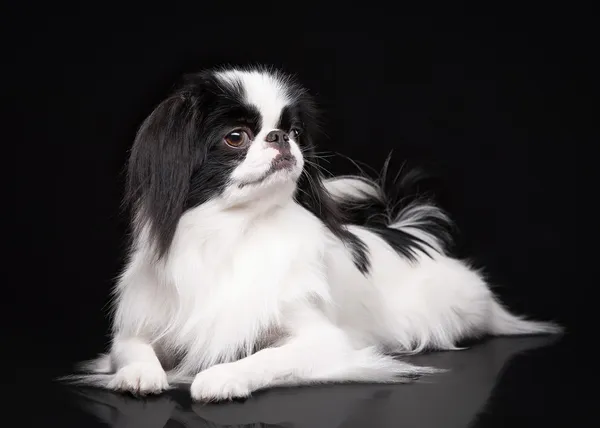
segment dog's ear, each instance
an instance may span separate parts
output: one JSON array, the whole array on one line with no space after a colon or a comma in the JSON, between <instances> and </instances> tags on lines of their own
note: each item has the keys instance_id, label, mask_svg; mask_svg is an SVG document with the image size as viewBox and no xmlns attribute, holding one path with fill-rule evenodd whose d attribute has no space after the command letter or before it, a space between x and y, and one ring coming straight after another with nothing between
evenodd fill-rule
<instances>
[{"instance_id":1,"label":"dog's ear","mask_svg":"<svg viewBox=\"0 0 600 428\"><path fill-rule=\"evenodd\" d=\"M145 236L158 258L163 257L168 251L175 233L178 222L183 212L190 185L190 179L197 161L195 148L198 142L201 117L192 100L181 93L164 100L144 121L137 134L131 150L127 170L127 180L125 201L133 211L133 228L134 238L144 232Z\"/></svg>"}]
</instances>

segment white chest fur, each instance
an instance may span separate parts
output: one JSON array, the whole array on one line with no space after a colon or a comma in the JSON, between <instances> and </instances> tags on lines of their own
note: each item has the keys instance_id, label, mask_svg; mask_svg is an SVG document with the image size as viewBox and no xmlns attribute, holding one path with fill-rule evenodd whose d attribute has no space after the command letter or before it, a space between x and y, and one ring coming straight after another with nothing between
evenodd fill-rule
<instances>
[{"instance_id":1,"label":"white chest fur","mask_svg":"<svg viewBox=\"0 0 600 428\"><path fill-rule=\"evenodd\" d=\"M235 212L215 215L205 206L187 213L181 220L166 263L153 267L157 277L157 294L152 300L162 300L155 309L155 313L163 314L162 325L154 327L157 342L169 352L176 352L184 357L179 370L192 373L216 363L238 359L242 354L250 353L256 344L268 338L269 334L282 332L287 305L312 297L328 298L328 291L324 277L323 256L325 245L321 223L309 213L294 203L290 204L249 220L247 213Z\"/></svg>"}]
</instances>

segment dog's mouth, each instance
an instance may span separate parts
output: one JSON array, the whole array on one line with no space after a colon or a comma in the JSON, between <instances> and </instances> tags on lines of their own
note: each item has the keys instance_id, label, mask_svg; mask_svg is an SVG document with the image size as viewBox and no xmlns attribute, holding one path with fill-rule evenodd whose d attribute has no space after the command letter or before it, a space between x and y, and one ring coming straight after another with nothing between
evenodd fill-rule
<instances>
[{"instance_id":1,"label":"dog's mouth","mask_svg":"<svg viewBox=\"0 0 600 428\"><path fill-rule=\"evenodd\" d=\"M289 153L284 154L280 153L273 159L269 172L272 173L272 172L284 169L291 169L296 163L296 159Z\"/></svg>"},{"instance_id":2,"label":"dog's mouth","mask_svg":"<svg viewBox=\"0 0 600 428\"><path fill-rule=\"evenodd\" d=\"M294 156L290 153L284 153L286 154L279 153L272 161L269 169L259 178L255 180L239 184L239 188L251 185L256 185L261 183L273 174L279 171L290 170L295 166L297 162Z\"/></svg>"}]
</instances>

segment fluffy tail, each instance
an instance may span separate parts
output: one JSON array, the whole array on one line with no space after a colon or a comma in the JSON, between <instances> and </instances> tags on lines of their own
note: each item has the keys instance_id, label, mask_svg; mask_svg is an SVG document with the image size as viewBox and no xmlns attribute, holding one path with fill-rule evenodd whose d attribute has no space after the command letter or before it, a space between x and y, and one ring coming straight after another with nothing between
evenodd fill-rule
<instances>
[{"instance_id":1,"label":"fluffy tail","mask_svg":"<svg viewBox=\"0 0 600 428\"><path fill-rule=\"evenodd\" d=\"M447 253L452 242L452 222L442 209L437 206L427 194L421 191L420 186L429 176L416 169L412 169L404 173L401 168L393 178L388 176L390 157L388 157L382 170L376 178L369 177L362 169L360 175L351 175L332 177L324 180L325 187L339 206L348 224L366 227L376 232L397 250L407 255L411 248L423 250L427 246L440 253Z\"/></svg>"},{"instance_id":2,"label":"fluffy tail","mask_svg":"<svg viewBox=\"0 0 600 428\"><path fill-rule=\"evenodd\" d=\"M564 328L553 322L547 322L528 320L523 317L512 314L496 300L492 301L490 322L489 329L490 334L499 336L522 335L556 334L564 332Z\"/></svg>"}]
</instances>

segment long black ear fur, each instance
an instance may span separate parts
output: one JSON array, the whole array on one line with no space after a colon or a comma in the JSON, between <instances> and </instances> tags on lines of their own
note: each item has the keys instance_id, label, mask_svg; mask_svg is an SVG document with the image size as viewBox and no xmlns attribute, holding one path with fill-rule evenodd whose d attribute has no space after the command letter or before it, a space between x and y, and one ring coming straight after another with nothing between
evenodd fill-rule
<instances>
[{"instance_id":1,"label":"long black ear fur","mask_svg":"<svg viewBox=\"0 0 600 428\"><path fill-rule=\"evenodd\" d=\"M199 113L191 100L183 95L174 95L157 106L140 127L132 147L127 168L127 179L125 197L125 202L133 212L133 227L134 239L146 228L156 256L160 259L167 253L173 239L179 219L183 212L190 185L190 179L198 160L194 148L198 139Z\"/></svg>"}]
</instances>

